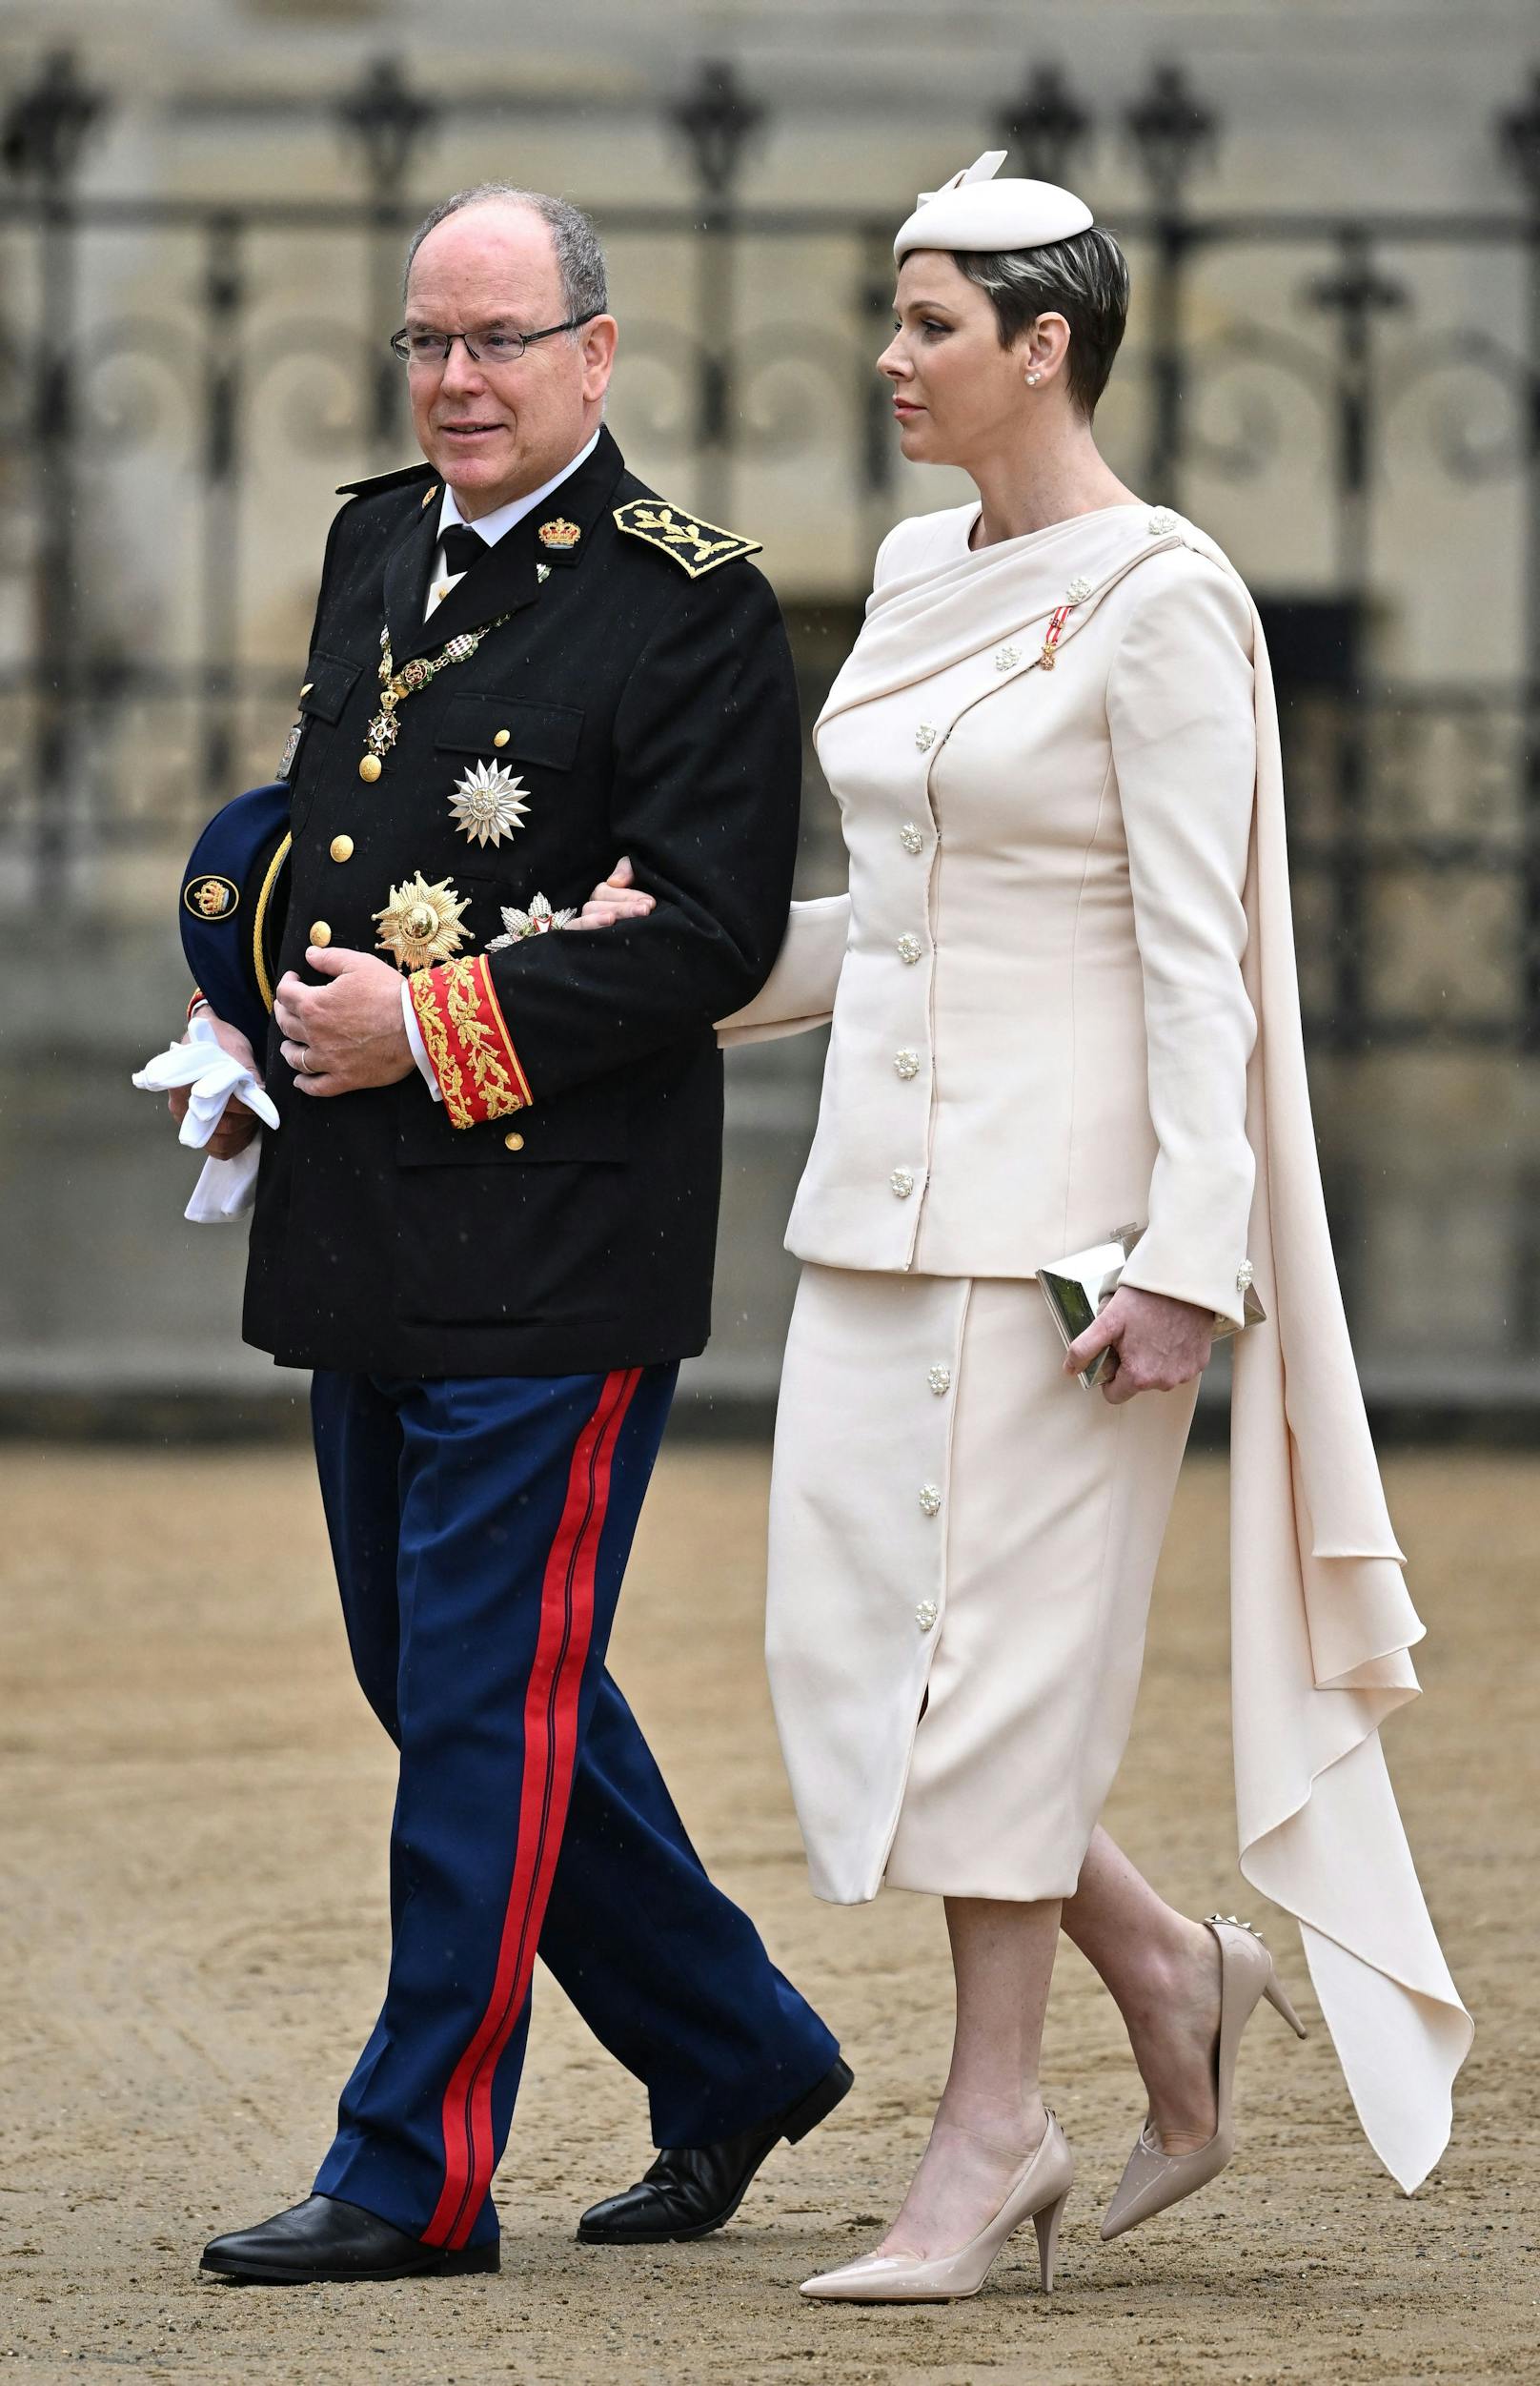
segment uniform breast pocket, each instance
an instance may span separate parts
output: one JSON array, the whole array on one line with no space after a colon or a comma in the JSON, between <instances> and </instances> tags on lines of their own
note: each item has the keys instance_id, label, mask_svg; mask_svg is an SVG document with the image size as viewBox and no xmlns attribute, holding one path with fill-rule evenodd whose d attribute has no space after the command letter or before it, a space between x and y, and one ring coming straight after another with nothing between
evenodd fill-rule
<instances>
[{"instance_id":1,"label":"uniform breast pocket","mask_svg":"<svg viewBox=\"0 0 1540 2386\"><path fill-rule=\"evenodd\" d=\"M540 771L570 771L576 764L585 716L581 709L558 704L541 704L480 692L454 697L445 708L436 741L440 751L498 762L513 767L528 765Z\"/></svg>"},{"instance_id":2,"label":"uniform breast pocket","mask_svg":"<svg viewBox=\"0 0 1540 2386\"><path fill-rule=\"evenodd\" d=\"M331 742L363 667L360 663L321 650L313 651L308 661L298 701L299 740L287 775L294 791L294 826L303 826L318 776L319 765Z\"/></svg>"}]
</instances>

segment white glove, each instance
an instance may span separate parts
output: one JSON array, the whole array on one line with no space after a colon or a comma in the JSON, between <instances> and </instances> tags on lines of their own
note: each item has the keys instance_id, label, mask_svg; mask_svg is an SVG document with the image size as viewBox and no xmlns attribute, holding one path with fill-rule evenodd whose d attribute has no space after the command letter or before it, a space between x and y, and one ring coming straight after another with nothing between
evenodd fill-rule
<instances>
[{"instance_id":1,"label":"white glove","mask_svg":"<svg viewBox=\"0 0 1540 2386\"><path fill-rule=\"evenodd\" d=\"M132 1084L141 1090L166 1093L177 1087L190 1088L189 1107L179 1129L179 1142L192 1149L206 1148L231 1098L239 1098L267 1128L277 1129L280 1117L253 1069L223 1050L206 1015L200 1012L191 1021L188 1041L171 1046L133 1073ZM225 1222L240 1214L252 1202L259 1161L259 1136L233 1159L208 1159L184 1214L192 1222Z\"/></svg>"}]
</instances>

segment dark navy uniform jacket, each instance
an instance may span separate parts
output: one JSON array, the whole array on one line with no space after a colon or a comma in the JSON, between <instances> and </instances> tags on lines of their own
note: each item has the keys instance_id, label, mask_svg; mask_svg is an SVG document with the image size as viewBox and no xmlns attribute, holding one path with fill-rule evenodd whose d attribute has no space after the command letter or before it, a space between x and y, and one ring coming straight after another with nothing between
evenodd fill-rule
<instances>
[{"instance_id":1,"label":"dark navy uniform jacket","mask_svg":"<svg viewBox=\"0 0 1540 2386\"><path fill-rule=\"evenodd\" d=\"M375 951L394 891L416 879L450 888L465 941L413 989L436 1062L447 1057L461 1098L436 1104L417 1069L395 1086L321 1099L296 1094L272 1030L265 1072L283 1125L265 1138L252 1234L244 1334L284 1363L409 1377L560 1374L648 1364L697 1353L706 1341L720 1173L721 1071L712 1023L750 998L769 973L787 918L799 811L800 744L792 663L775 597L739 541L654 499L603 431L592 457L475 564L426 622L427 578L437 541L439 482L428 464L360 486L333 523L292 760L292 879L278 966L300 972L314 923L334 946ZM647 919L598 931L541 933L488 953L507 908L578 907L623 852L658 906ZM379 702L382 626L395 669L501 616L469 661L445 667L397 705L398 736L372 785L358 774ZM461 778L495 764L515 774L524 819L495 845L468 841L450 807Z\"/></svg>"}]
</instances>

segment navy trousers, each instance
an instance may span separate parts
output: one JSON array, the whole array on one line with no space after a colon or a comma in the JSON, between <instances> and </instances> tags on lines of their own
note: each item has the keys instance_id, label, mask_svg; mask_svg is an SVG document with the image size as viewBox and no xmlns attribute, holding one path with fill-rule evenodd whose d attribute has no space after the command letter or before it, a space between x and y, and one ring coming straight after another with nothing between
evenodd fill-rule
<instances>
[{"instance_id":1,"label":"navy trousers","mask_svg":"<svg viewBox=\"0 0 1540 2386\"><path fill-rule=\"evenodd\" d=\"M605 1668L606 1646L632 1539L672 1398L677 1368L663 1366L597 1375L413 1381L317 1371L311 1396L317 1464L354 1663L365 1695L400 1751L391 1850L392 1962L381 2013L340 2099L338 2132L315 2180L316 2191L359 2204L427 2242L455 2248L496 2239L491 2180L508 2136L525 2045L536 1948L598 2039L646 2085L657 2145L702 2145L747 2128L807 2092L839 2050L825 2026L771 1964L754 1926L706 1877L638 1725Z\"/></svg>"}]
</instances>

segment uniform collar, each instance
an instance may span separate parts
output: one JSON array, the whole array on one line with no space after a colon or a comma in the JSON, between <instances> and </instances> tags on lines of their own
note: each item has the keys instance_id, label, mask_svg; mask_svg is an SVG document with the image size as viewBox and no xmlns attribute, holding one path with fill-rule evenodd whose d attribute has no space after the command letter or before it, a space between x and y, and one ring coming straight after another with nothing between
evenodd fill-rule
<instances>
[{"instance_id":1,"label":"uniform collar","mask_svg":"<svg viewBox=\"0 0 1540 2386\"><path fill-rule=\"evenodd\" d=\"M578 566L591 542L591 536L624 468L619 449L603 425L590 447L555 484L535 493L529 508L462 579L426 622L422 617L428 568L440 538L440 516L429 508L404 529L386 561L384 591L386 619L395 663L439 648L450 639L534 602L548 570Z\"/></svg>"},{"instance_id":2,"label":"uniform collar","mask_svg":"<svg viewBox=\"0 0 1540 2386\"><path fill-rule=\"evenodd\" d=\"M587 461L597 446L599 437L598 428L574 458L538 489L516 499L467 524L451 486L444 484L438 522L438 537L441 543L445 529L457 524L471 527L489 545L494 545L526 515L536 510Z\"/></svg>"}]
</instances>

